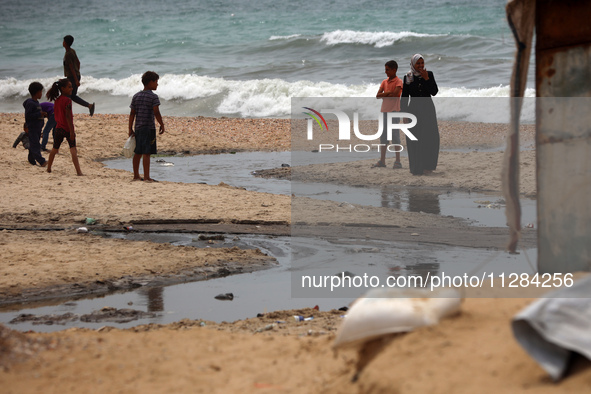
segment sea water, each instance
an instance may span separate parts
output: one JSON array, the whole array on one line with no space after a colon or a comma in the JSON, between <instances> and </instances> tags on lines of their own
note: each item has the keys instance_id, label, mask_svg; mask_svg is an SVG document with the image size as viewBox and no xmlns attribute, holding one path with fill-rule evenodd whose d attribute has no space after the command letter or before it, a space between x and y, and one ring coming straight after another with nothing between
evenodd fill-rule
<instances>
[{"instance_id":1,"label":"sea water","mask_svg":"<svg viewBox=\"0 0 591 394\"><path fill-rule=\"evenodd\" d=\"M411 56L418 52L424 56L427 69L433 71L442 97L508 97L515 44L506 20L503 0L429 0L418 3L405 1L343 0L314 2L278 0L241 1L183 0L78 1L70 0L37 3L3 0L0 20L0 112L21 112L29 83L37 79L47 87L63 74L63 35L70 34L76 37L73 46L80 58L82 78L79 95L90 102L97 102L97 113L128 113L131 95L142 89L141 74L147 70L157 71L161 77L157 92L162 101L162 114L182 116L289 117L291 97L374 97L381 81L385 78L384 63L392 58L399 63L399 76L408 71ZM533 89L528 89L527 94L533 97ZM76 105L75 112L83 112ZM528 86L533 87L531 76Z\"/></svg>"}]
</instances>

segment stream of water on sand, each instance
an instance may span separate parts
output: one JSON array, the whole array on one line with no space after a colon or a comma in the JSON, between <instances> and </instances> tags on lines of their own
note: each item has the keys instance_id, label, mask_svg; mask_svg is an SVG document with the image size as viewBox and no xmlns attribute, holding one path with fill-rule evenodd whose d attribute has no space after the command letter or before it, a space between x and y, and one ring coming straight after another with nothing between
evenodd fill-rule
<instances>
[{"instance_id":1,"label":"stream of water on sand","mask_svg":"<svg viewBox=\"0 0 591 394\"><path fill-rule=\"evenodd\" d=\"M423 212L468 219L474 226L505 227L506 220L502 204L496 204L502 197L497 193L478 193L448 189L430 189L399 186L379 187L356 187L326 183L297 183L287 180L254 177L252 173L265 169L277 168L291 163L291 152L241 152L233 154L165 157L152 159L151 174L155 179L187 183L203 183L216 185L222 182L232 186L243 187L251 191L290 195L295 191L298 196L378 207L389 207L411 212ZM526 224L535 223L536 213L536 200L522 199L522 222ZM115 159L104 162L110 168L131 171L131 159ZM335 157L330 157L330 162L335 162ZM350 160L352 156L348 154L346 159ZM313 155L319 159L322 155ZM367 158L363 154L359 158Z\"/></svg>"},{"instance_id":2,"label":"stream of water on sand","mask_svg":"<svg viewBox=\"0 0 591 394\"><path fill-rule=\"evenodd\" d=\"M291 298L291 242L302 242L313 252L314 266L339 273L339 262L344 253L355 256L360 273L366 271L369 264L376 275L404 275L457 271L478 273L484 270L509 273L533 272L529 262L536 262L537 249L531 249L519 255L511 255L497 251L436 245L385 242L376 240L357 245L348 243L345 248L334 241L313 238L295 239L288 237L242 235L233 239L227 238L212 247L224 247L258 248L277 259L278 266L266 270L209 280L162 287L149 287L97 297L65 300L54 305L20 309L0 313L0 322L6 324L20 314L27 313L38 315L60 315L68 312L80 315L106 307L129 308L155 312L156 316L115 325L121 328L150 323L168 324L185 318L210 320L220 322L247 318L270 311L319 306L322 311L349 305L354 298ZM470 220L472 225L500 227L505 223L504 210L493 208L500 195L462 192L453 190L431 190L398 187L384 188L361 188L316 183L296 186L299 194L310 197L351 203L454 216ZM292 185L290 181L253 177L252 171L279 167L290 162L290 152L268 153L245 153L180 157L153 158L151 171L154 178L166 181L217 184L221 182L255 191L291 195ZM161 233L111 233L106 236L200 247L213 246L197 239L197 234ZM108 323L85 323L77 320L66 324L36 325L29 323L10 324L11 328L22 330L53 331L71 327L98 328ZM535 200L522 200L524 223L535 223ZM110 168L131 170L131 161L118 159L104 162ZM213 297L225 293L234 293L233 301L219 301ZM483 262L488 262L485 267L480 267Z\"/></svg>"}]
</instances>

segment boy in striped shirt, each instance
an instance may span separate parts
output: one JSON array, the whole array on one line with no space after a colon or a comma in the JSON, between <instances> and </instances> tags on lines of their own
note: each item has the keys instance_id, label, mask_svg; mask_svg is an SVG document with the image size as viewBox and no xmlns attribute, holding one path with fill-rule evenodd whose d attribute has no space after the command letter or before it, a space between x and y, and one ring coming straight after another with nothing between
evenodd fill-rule
<instances>
[{"instance_id":1,"label":"boy in striped shirt","mask_svg":"<svg viewBox=\"0 0 591 394\"><path fill-rule=\"evenodd\" d=\"M129 136L135 135L136 141L136 147L134 153L133 161L134 181L141 180L149 182L157 182L150 177L150 154L157 154L155 118L160 125L159 130L159 134L165 133L165 127L159 109L160 102L158 97L154 92L158 86L159 75L151 71L146 71L142 77L142 82L145 88L133 96L130 107L131 109L129 119ZM139 170L139 163L143 159L144 178L140 177ZM134 120L135 122L135 133L134 130Z\"/></svg>"}]
</instances>

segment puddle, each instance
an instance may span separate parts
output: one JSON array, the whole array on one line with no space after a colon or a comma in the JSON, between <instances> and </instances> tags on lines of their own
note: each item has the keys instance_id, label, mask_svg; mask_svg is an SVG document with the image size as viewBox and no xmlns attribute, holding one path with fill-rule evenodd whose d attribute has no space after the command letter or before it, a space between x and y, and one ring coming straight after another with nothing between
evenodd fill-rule
<instances>
[{"instance_id":1,"label":"puddle","mask_svg":"<svg viewBox=\"0 0 591 394\"><path fill-rule=\"evenodd\" d=\"M150 175L155 179L175 182L190 183L204 183L212 185L216 185L222 182L231 186L244 187L248 190L289 195L291 191L291 183L287 180L266 179L252 176L252 172L256 170L281 167L282 164L289 164L291 160L291 152L241 152L234 154L226 154L166 157L151 157ZM102 162L109 168L120 169L133 172L131 159L114 159Z\"/></svg>"},{"instance_id":2,"label":"puddle","mask_svg":"<svg viewBox=\"0 0 591 394\"><path fill-rule=\"evenodd\" d=\"M498 194L486 193L472 193L452 190L430 189L392 186L383 188L355 187L318 183L297 184L294 182L293 190L297 190L296 195L325 200L370 206L392 208L410 212L422 212L435 214L443 216L452 216L468 220L472 226L501 227L507 227L503 201ZM522 224L536 223L536 201L529 199L521 199L522 213Z\"/></svg>"},{"instance_id":3,"label":"puddle","mask_svg":"<svg viewBox=\"0 0 591 394\"><path fill-rule=\"evenodd\" d=\"M279 266L266 270L204 281L161 287L145 287L132 291L88 299L69 300L58 305L24 309L0 313L0 322L13 329L46 332L61 330L71 327L84 327L96 329L106 325L125 328L147 323L168 324L185 318L209 320L219 322L255 317L260 313L319 305L321 311L346 306L365 291L359 288L357 293L345 298L314 297L306 298L294 298L291 292L292 274L304 272L311 275L342 272L344 268L357 275L369 274L383 277L391 275L432 275L442 271L448 274L469 272L476 275L482 272L531 273L532 269L526 259L536 262L536 250L532 249L517 256L494 251L433 245L417 245L378 241L369 241L354 245L349 240L341 242L320 239L259 236L240 236L240 241L227 241L216 246L257 247L277 258ZM61 315L66 314L83 315L98 311L106 307L121 309L133 309L157 315L124 323L65 320L64 324L36 325L29 322L10 324L9 322L22 314L49 315ZM198 240L198 234L126 233L115 233L113 237L171 243L177 245L205 247L206 243ZM298 256L298 264L292 267L293 244L304 245L305 249L298 247L296 252L306 256ZM233 293L233 301L221 301L214 299L218 294Z\"/></svg>"},{"instance_id":4,"label":"puddle","mask_svg":"<svg viewBox=\"0 0 591 394\"><path fill-rule=\"evenodd\" d=\"M496 204L501 198L500 194L484 193L472 193L450 190L398 187L373 188L369 187L354 187L324 183L309 183L291 182L287 180L269 179L253 176L251 172L279 167L283 164L291 164L291 152L242 152L234 154L227 154L156 158L152 158L151 173L154 178L169 181L189 183L203 183L215 185L223 182L232 186L243 187L249 190L268 193L300 196L369 206L394 208L412 212L423 212L468 219L473 226L507 227L504 207ZM521 199L523 225L536 222L536 200ZM331 162L340 160L345 161L344 156L321 155L310 153L302 157L298 153L298 159L316 163L320 160ZM131 159L116 159L103 162L110 168L132 171ZM351 160L351 156L347 155L347 160ZM358 159L367 159L365 155Z\"/></svg>"}]
</instances>

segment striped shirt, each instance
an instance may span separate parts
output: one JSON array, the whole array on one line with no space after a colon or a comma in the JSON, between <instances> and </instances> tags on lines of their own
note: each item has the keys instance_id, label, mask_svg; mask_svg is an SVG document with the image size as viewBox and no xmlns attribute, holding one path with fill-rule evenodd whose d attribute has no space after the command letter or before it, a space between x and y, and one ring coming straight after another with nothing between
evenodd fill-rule
<instances>
[{"instance_id":1,"label":"striped shirt","mask_svg":"<svg viewBox=\"0 0 591 394\"><path fill-rule=\"evenodd\" d=\"M144 90L137 93L133 96L130 108L135 111L136 115L135 120L135 129L143 127L148 127L155 130L155 122L154 107L161 105L158 97L152 90Z\"/></svg>"}]
</instances>

